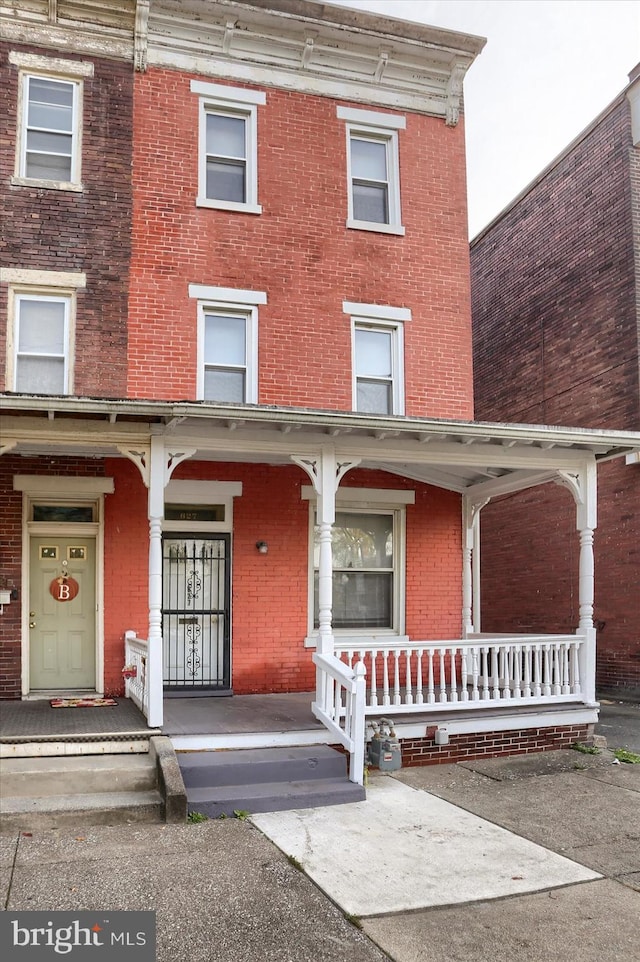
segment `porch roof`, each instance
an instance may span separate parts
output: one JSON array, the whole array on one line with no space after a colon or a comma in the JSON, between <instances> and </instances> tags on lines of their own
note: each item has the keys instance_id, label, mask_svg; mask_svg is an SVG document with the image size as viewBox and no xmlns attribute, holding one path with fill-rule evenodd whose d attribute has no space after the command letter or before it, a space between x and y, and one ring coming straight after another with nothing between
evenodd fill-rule
<instances>
[{"instance_id":1,"label":"porch roof","mask_svg":"<svg viewBox=\"0 0 640 962\"><path fill-rule=\"evenodd\" d=\"M331 444L339 457L358 459L361 467L378 469L450 490L487 498L542 483L589 461L606 461L640 452L640 432L554 426L360 414L348 412L255 405L231 405L209 402L178 402L5 394L0 395L3 416L0 421L3 450L26 455L113 457L126 456L129 447L149 446L151 436L163 436L168 445L188 447L198 460L291 464L291 455L308 456Z\"/></svg>"}]
</instances>

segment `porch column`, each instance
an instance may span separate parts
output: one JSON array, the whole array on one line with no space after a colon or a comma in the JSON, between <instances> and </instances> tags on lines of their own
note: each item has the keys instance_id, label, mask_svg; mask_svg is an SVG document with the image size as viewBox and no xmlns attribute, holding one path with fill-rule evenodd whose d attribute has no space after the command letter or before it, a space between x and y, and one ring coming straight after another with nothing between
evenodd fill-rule
<instances>
[{"instance_id":1,"label":"porch column","mask_svg":"<svg viewBox=\"0 0 640 962\"><path fill-rule=\"evenodd\" d=\"M580 541L579 566L579 620L577 633L583 636L584 640L579 661L580 669L580 681L582 692L588 702L595 703L596 651L596 632L593 619L594 609L594 532L597 526L597 469L595 460L586 464L580 471L572 472L560 471L558 481L570 490L576 504L576 523Z\"/></svg>"},{"instance_id":2,"label":"porch column","mask_svg":"<svg viewBox=\"0 0 640 962\"><path fill-rule=\"evenodd\" d=\"M327 445L322 448L318 458L305 458L292 456L292 460L304 470L310 478L317 496L317 516L319 528L319 579L318 592L319 614L319 631L317 651L322 654L334 654L334 639L332 627L332 574L333 570L332 529L335 522L335 511L336 493L340 482L345 473L358 464L360 460L338 461L334 447Z\"/></svg>"},{"instance_id":3,"label":"porch column","mask_svg":"<svg viewBox=\"0 0 640 962\"><path fill-rule=\"evenodd\" d=\"M151 437L148 506L149 528L149 615L147 677L148 693L148 723L150 727L161 727L163 723L163 676L162 653L162 523L164 510L165 462L164 440L159 437Z\"/></svg>"},{"instance_id":4,"label":"porch column","mask_svg":"<svg viewBox=\"0 0 640 962\"><path fill-rule=\"evenodd\" d=\"M468 496L463 496L462 501L463 533L462 605L462 635L464 639L471 634L480 631L479 536L479 526L480 512L489 499L474 501Z\"/></svg>"}]
</instances>

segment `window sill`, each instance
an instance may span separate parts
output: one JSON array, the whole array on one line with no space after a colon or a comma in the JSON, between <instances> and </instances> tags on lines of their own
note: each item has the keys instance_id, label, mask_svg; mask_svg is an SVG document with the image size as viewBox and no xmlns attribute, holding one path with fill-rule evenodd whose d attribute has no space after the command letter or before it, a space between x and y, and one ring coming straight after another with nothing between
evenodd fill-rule
<instances>
[{"instance_id":1,"label":"window sill","mask_svg":"<svg viewBox=\"0 0 640 962\"><path fill-rule=\"evenodd\" d=\"M409 643L409 636L399 634L390 629L380 629L376 634L365 631L359 633L352 631L343 633L337 630L333 634L336 647L340 648L343 645L368 648L386 647L390 646L401 647ZM316 649L318 633L304 637L304 648Z\"/></svg>"},{"instance_id":2,"label":"window sill","mask_svg":"<svg viewBox=\"0 0 640 962\"><path fill-rule=\"evenodd\" d=\"M196 202L196 206L237 212L251 214L262 214L262 206L257 204L243 204L234 202L220 201L214 200L207 198L197 197Z\"/></svg>"},{"instance_id":3,"label":"window sill","mask_svg":"<svg viewBox=\"0 0 640 962\"><path fill-rule=\"evenodd\" d=\"M351 229L369 231L396 235L401 236L405 236L405 228L401 225L393 225L347 219L346 224L347 228Z\"/></svg>"},{"instance_id":4,"label":"window sill","mask_svg":"<svg viewBox=\"0 0 640 962\"><path fill-rule=\"evenodd\" d=\"M82 183L78 184L74 183L14 176L10 180L11 185L16 186L32 187L38 189L46 189L62 191L81 192L85 189Z\"/></svg>"}]
</instances>

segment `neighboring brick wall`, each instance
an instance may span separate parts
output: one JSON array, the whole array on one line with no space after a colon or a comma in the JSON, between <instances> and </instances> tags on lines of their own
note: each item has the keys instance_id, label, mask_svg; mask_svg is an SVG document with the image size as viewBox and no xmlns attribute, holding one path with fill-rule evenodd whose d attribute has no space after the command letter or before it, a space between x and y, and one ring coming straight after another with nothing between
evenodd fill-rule
<instances>
[{"instance_id":1,"label":"neighboring brick wall","mask_svg":"<svg viewBox=\"0 0 640 962\"><path fill-rule=\"evenodd\" d=\"M346 123L336 117L336 100L266 87L266 105L258 107L259 200L264 213L255 215L195 207L197 179L198 97L190 92L190 75L152 67L135 81L136 143L134 150L134 236L131 278L129 395L135 397L194 399L196 390L196 302L188 298L188 283L267 291L268 303L259 310L259 403L344 410L351 410L351 321L341 308L343 300L411 308L414 320L405 324L406 411L411 415L463 418L472 417L470 309L466 233L464 126L447 127L441 119L406 112L407 129L399 132L404 237L347 229Z\"/></svg>"},{"instance_id":2,"label":"neighboring brick wall","mask_svg":"<svg viewBox=\"0 0 640 962\"><path fill-rule=\"evenodd\" d=\"M126 397L128 276L131 244L131 184L133 72L130 64L36 47L4 43L0 47L0 109L5 120L0 138L0 179L2 194L0 213L3 227L2 267L64 271L87 272L87 287L77 292L74 380L74 394L104 397ZM8 63L9 50L94 62L94 77L84 79L84 110L82 136L82 193L9 185L14 172L17 112L18 68ZM0 389L4 390L5 344L5 324L0 335ZM5 316L7 289L4 284L0 289L0 310Z\"/></svg>"},{"instance_id":3,"label":"neighboring brick wall","mask_svg":"<svg viewBox=\"0 0 640 962\"><path fill-rule=\"evenodd\" d=\"M520 200L473 242L471 247L476 415L478 419L636 430L640 428L638 284L634 259L634 226L638 238L640 206L639 150L632 147L628 102L622 97L568 154L540 178ZM554 485L549 485L500 499L482 510L482 629L488 631L574 631L578 622L578 538L572 497ZM599 466L599 522L595 537L596 581L595 618L598 629L597 684L605 688L640 688L640 467L619 462Z\"/></svg>"},{"instance_id":4,"label":"neighboring brick wall","mask_svg":"<svg viewBox=\"0 0 640 962\"><path fill-rule=\"evenodd\" d=\"M593 733L593 725L576 725L572 726L541 727L528 729L451 735L449 745L439 746L434 743L434 730L423 738L401 739L402 765L406 767L451 763L507 756L513 756L569 748L577 742L585 743Z\"/></svg>"}]
</instances>

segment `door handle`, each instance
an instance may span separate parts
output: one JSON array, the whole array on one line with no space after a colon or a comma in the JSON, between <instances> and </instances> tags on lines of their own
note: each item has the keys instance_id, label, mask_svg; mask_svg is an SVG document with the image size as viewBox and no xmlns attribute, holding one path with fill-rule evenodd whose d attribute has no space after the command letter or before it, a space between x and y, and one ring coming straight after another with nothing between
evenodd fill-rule
<instances>
[{"instance_id":1,"label":"door handle","mask_svg":"<svg viewBox=\"0 0 640 962\"><path fill-rule=\"evenodd\" d=\"M36 622L34 621L29 623L29 628L35 628L36 626Z\"/></svg>"}]
</instances>

